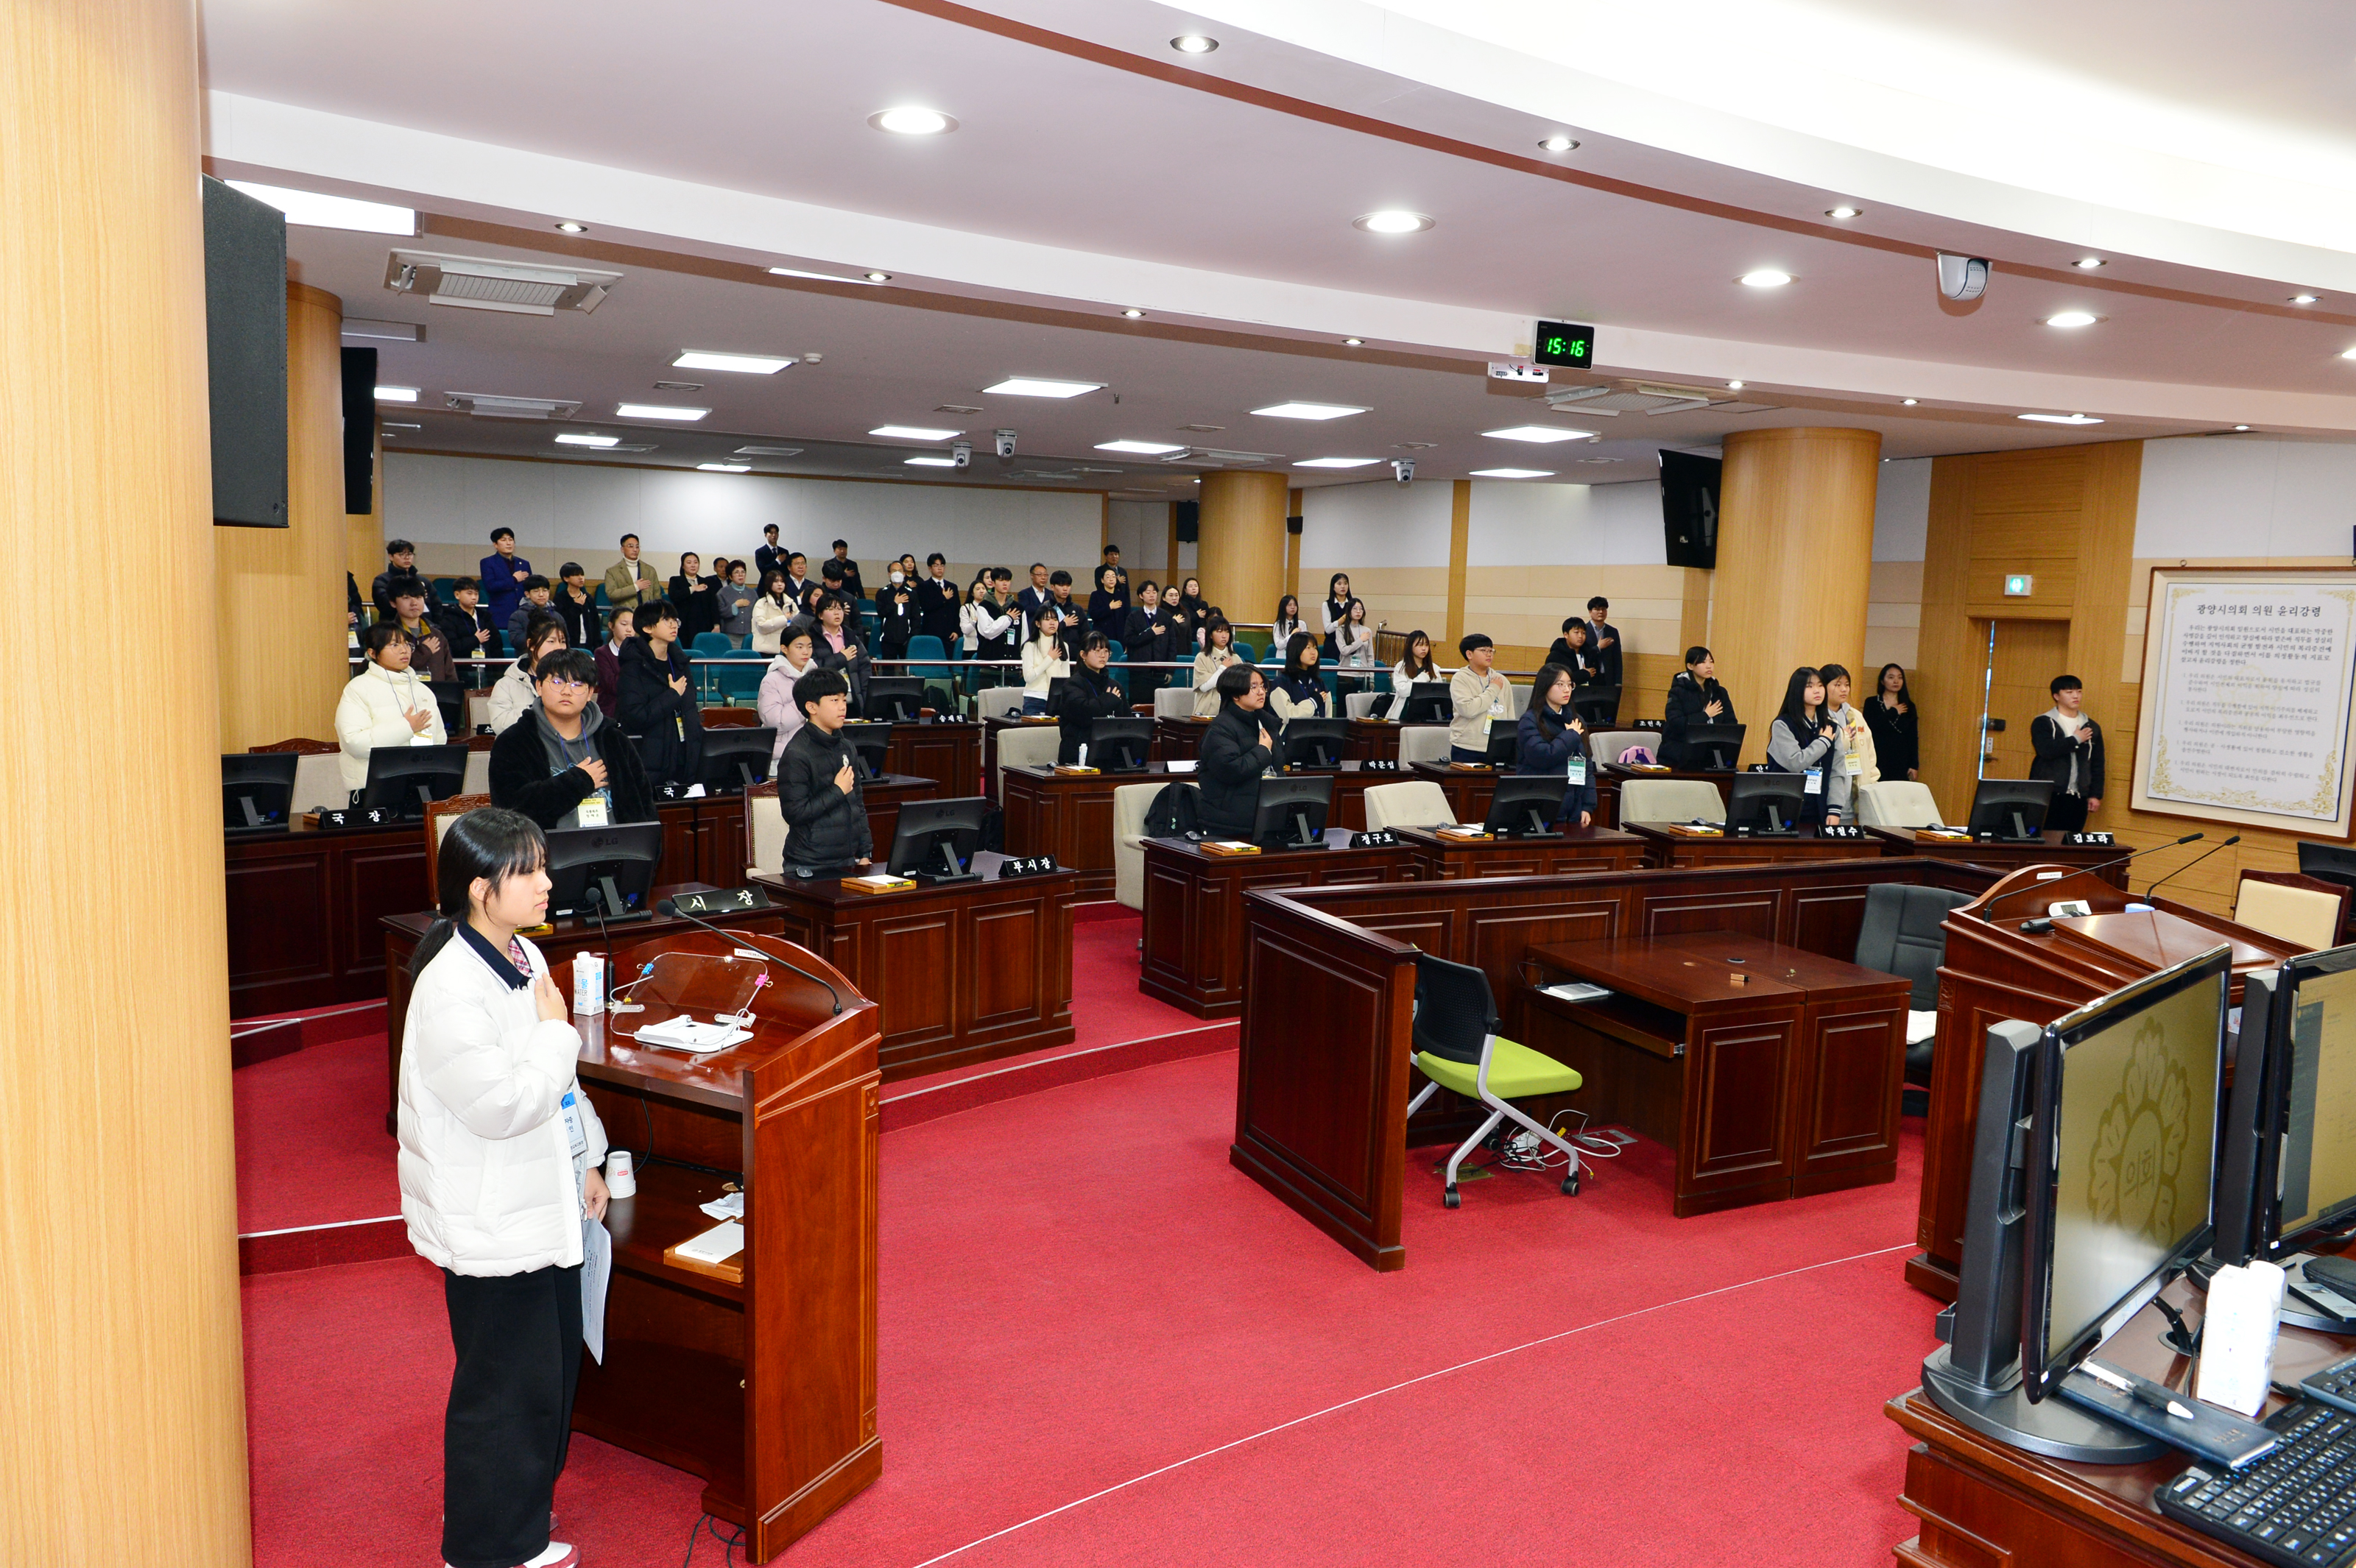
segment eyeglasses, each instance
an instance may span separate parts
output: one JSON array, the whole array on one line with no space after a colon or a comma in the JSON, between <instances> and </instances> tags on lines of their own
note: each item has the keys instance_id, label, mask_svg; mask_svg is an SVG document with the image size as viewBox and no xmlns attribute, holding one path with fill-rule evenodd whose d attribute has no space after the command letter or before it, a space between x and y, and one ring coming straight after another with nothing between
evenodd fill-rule
<instances>
[{"instance_id":1,"label":"eyeglasses","mask_svg":"<svg viewBox=\"0 0 2356 1568\"><path fill-rule=\"evenodd\" d=\"M588 683L554 677L551 677L545 684L558 692L566 694L581 692L590 689Z\"/></svg>"}]
</instances>

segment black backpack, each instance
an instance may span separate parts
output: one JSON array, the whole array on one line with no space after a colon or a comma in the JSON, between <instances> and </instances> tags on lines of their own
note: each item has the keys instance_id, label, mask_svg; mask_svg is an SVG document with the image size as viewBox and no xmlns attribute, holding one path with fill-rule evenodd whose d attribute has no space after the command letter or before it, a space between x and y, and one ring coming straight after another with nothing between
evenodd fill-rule
<instances>
[{"instance_id":1,"label":"black backpack","mask_svg":"<svg viewBox=\"0 0 2356 1568\"><path fill-rule=\"evenodd\" d=\"M1176 837L1199 830L1198 793L1196 786L1190 783L1174 783L1163 786L1151 800L1145 817L1144 835L1150 837Z\"/></svg>"}]
</instances>

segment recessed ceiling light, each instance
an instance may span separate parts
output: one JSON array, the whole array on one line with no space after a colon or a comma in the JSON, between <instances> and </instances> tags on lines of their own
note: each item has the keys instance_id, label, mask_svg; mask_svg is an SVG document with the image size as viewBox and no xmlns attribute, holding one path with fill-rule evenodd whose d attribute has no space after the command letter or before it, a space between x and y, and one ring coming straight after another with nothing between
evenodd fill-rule
<instances>
[{"instance_id":1,"label":"recessed ceiling light","mask_svg":"<svg viewBox=\"0 0 2356 1568\"><path fill-rule=\"evenodd\" d=\"M1542 140L1538 144L1543 151L1554 154L1560 154L1577 150L1580 144L1567 134L1556 133Z\"/></svg>"},{"instance_id":2,"label":"recessed ceiling light","mask_svg":"<svg viewBox=\"0 0 2356 1568\"><path fill-rule=\"evenodd\" d=\"M1362 215L1353 219L1353 226L1364 231L1387 235L1399 235L1427 230L1434 227L1434 219L1427 215L1404 209L1382 209Z\"/></svg>"},{"instance_id":3,"label":"recessed ceiling light","mask_svg":"<svg viewBox=\"0 0 2356 1568\"><path fill-rule=\"evenodd\" d=\"M1573 428L1537 425L1523 425L1482 432L1486 437L1537 443L1550 443L1594 437L1599 432Z\"/></svg>"},{"instance_id":4,"label":"recessed ceiling light","mask_svg":"<svg viewBox=\"0 0 2356 1568\"><path fill-rule=\"evenodd\" d=\"M1552 476L1552 471L1544 471L1508 467L1472 471L1472 476L1476 477L1502 479L1529 479Z\"/></svg>"},{"instance_id":5,"label":"recessed ceiling light","mask_svg":"<svg viewBox=\"0 0 2356 1568\"><path fill-rule=\"evenodd\" d=\"M598 448L610 448L619 443L619 437L572 432L560 432L553 438L557 443Z\"/></svg>"},{"instance_id":6,"label":"recessed ceiling light","mask_svg":"<svg viewBox=\"0 0 2356 1568\"><path fill-rule=\"evenodd\" d=\"M869 125L881 131L901 135L926 136L943 133L955 130L958 123L953 117L931 109L916 106L899 106L882 111L869 117Z\"/></svg>"},{"instance_id":7,"label":"recessed ceiling light","mask_svg":"<svg viewBox=\"0 0 2356 1568\"><path fill-rule=\"evenodd\" d=\"M1726 384L1729 389L1739 390L1743 389L1744 384L1740 379L1729 380Z\"/></svg>"},{"instance_id":8,"label":"recessed ceiling light","mask_svg":"<svg viewBox=\"0 0 2356 1568\"><path fill-rule=\"evenodd\" d=\"M746 473L751 471L751 465L747 464L734 464L712 462L707 462L697 464L699 471L723 473Z\"/></svg>"},{"instance_id":9,"label":"recessed ceiling light","mask_svg":"<svg viewBox=\"0 0 2356 1568\"><path fill-rule=\"evenodd\" d=\"M962 432L955 429L940 429L894 424L888 424L870 430L869 434L888 439L910 441L946 441L957 436Z\"/></svg>"},{"instance_id":10,"label":"recessed ceiling light","mask_svg":"<svg viewBox=\"0 0 2356 1568\"><path fill-rule=\"evenodd\" d=\"M1344 342L1344 346L1355 347L1364 346L1365 339L1354 336L1345 338Z\"/></svg>"},{"instance_id":11,"label":"recessed ceiling light","mask_svg":"<svg viewBox=\"0 0 2356 1568\"><path fill-rule=\"evenodd\" d=\"M1847 220L1861 216L1861 209L1855 207L1844 204L1826 210L1825 216L1838 220Z\"/></svg>"},{"instance_id":12,"label":"recessed ceiling light","mask_svg":"<svg viewBox=\"0 0 2356 1568\"><path fill-rule=\"evenodd\" d=\"M413 403L418 400L419 393L418 389L400 386L379 385L374 388L374 400L387 402Z\"/></svg>"},{"instance_id":13,"label":"recessed ceiling light","mask_svg":"<svg viewBox=\"0 0 2356 1568\"><path fill-rule=\"evenodd\" d=\"M1595 456L1579 460L1583 464L1609 464L1616 460L1609 457Z\"/></svg>"},{"instance_id":14,"label":"recessed ceiling light","mask_svg":"<svg viewBox=\"0 0 2356 1568\"><path fill-rule=\"evenodd\" d=\"M1135 319L1142 318L1146 313L1141 309L1132 307L1124 309L1121 314L1125 318Z\"/></svg>"},{"instance_id":15,"label":"recessed ceiling light","mask_svg":"<svg viewBox=\"0 0 2356 1568\"><path fill-rule=\"evenodd\" d=\"M2302 305L2307 305L2318 303L2319 296L2315 294L2303 293L2290 297L2288 303Z\"/></svg>"},{"instance_id":16,"label":"recessed ceiling light","mask_svg":"<svg viewBox=\"0 0 2356 1568\"><path fill-rule=\"evenodd\" d=\"M2015 417L2024 421L2067 425L2093 425L2104 422L2101 418L2081 414L2022 413Z\"/></svg>"},{"instance_id":17,"label":"recessed ceiling light","mask_svg":"<svg viewBox=\"0 0 2356 1568\"><path fill-rule=\"evenodd\" d=\"M653 384L653 389L669 392L685 392L699 391L704 389L705 383L675 380L658 380Z\"/></svg>"},{"instance_id":18,"label":"recessed ceiling light","mask_svg":"<svg viewBox=\"0 0 2356 1568\"><path fill-rule=\"evenodd\" d=\"M1738 281L1744 286L1765 289L1785 286L1793 281L1792 274L1768 268L1749 272L1741 276Z\"/></svg>"},{"instance_id":19,"label":"recessed ceiling light","mask_svg":"<svg viewBox=\"0 0 2356 1568\"><path fill-rule=\"evenodd\" d=\"M623 403L617 406L617 417L689 421L699 421L709 415L710 409L676 406Z\"/></svg>"},{"instance_id":20,"label":"recessed ceiling light","mask_svg":"<svg viewBox=\"0 0 2356 1568\"><path fill-rule=\"evenodd\" d=\"M755 374L775 374L796 362L792 357L753 356L711 351L686 350L682 352L671 362L674 368Z\"/></svg>"},{"instance_id":21,"label":"recessed ceiling light","mask_svg":"<svg viewBox=\"0 0 2356 1568\"><path fill-rule=\"evenodd\" d=\"M842 283L872 284L888 281L890 275L885 273L870 273L863 277L851 277L781 266L773 266L766 269L769 274Z\"/></svg>"},{"instance_id":22,"label":"recessed ceiling light","mask_svg":"<svg viewBox=\"0 0 2356 1568\"><path fill-rule=\"evenodd\" d=\"M1010 377L994 385L981 389L984 395L1007 395L1066 399L1101 389L1102 383L1069 381L1021 377Z\"/></svg>"},{"instance_id":23,"label":"recessed ceiling light","mask_svg":"<svg viewBox=\"0 0 2356 1568\"><path fill-rule=\"evenodd\" d=\"M1910 407L1918 405L1919 400L1909 397L1901 400L1901 406L1906 406Z\"/></svg>"},{"instance_id":24,"label":"recessed ceiling light","mask_svg":"<svg viewBox=\"0 0 2356 1568\"><path fill-rule=\"evenodd\" d=\"M1321 457L1298 462L1292 466L1303 468L1322 468L1343 469L1371 465L1383 460L1378 458L1344 457Z\"/></svg>"},{"instance_id":25,"label":"recessed ceiling light","mask_svg":"<svg viewBox=\"0 0 2356 1568\"><path fill-rule=\"evenodd\" d=\"M1097 444L1095 450L1139 455L1160 455L1187 450L1183 445L1124 439Z\"/></svg>"},{"instance_id":26,"label":"recessed ceiling light","mask_svg":"<svg viewBox=\"0 0 2356 1568\"><path fill-rule=\"evenodd\" d=\"M1219 48L1218 40L1201 34L1188 34L1173 37L1170 41L1170 47L1180 53L1191 55L1205 55Z\"/></svg>"},{"instance_id":27,"label":"recessed ceiling light","mask_svg":"<svg viewBox=\"0 0 2356 1568\"><path fill-rule=\"evenodd\" d=\"M933 467L955 467L955 458L941 456L924 455L909 457L904 460L905 464Z\"/></svg>"},{"instance_id":28,"label":"recessed ceiling light","mask_svg":"<svg viewBox=\"0 0 2356 1568\"><path fill-rule=\"evenodd\" d=\"M420 424L412 422L391 421L382 421L381 428L388 431L417 431L424 428Z\"/></svg>"},{"instance_id":29,"label":"recessed ceiling light","mask_svg":"<svg viewBox=\"0 0 2356 1568\"><path fill-rule=\"evenodd\" d=\"M1323 421L1335 419L1369 411L1367 408L1302 401L1290 401L1249 411L1258 416Z\"/></svg>"},{"instance_id":30,"label":"recessed ceiling light","mask_svg":"<svg viewBox=\"0 0 2356 1568\"><path fill-rule=\"evenodd\" d=\"M2095 324L2099 318L2092 313L2082 311L2064 311L2044 319L2044 325L2056 328L2072 329L2083 327Z\"/></svg>"},{"instance_id":31,"label":"recessed ceiling light","mask_svg":"<svg viewBox=\"0 0 2356 1568\"><path fill-rule=\"evenodd\" d=\"M2233 428L2237 432L2247 432L2252 428L2246 424L2238 424Z\"/></svg>"},{"instance_id":32,"label":"recessed ceiling light","mask_svg":"<svg viewBox=\"0 0 2356 1568\"><path fill-rule=\"evenodd\" d=\"M893 274L880 271L871 271L863 274L863 281L871 283L879 284L890 282Z\"/></svg>"},{"instance_id":33,"label":"recessed ceiling light","mask_svg":"<svg viewBox=\"0 0 2356 1568\"><path fill-rule=\"evenodd\" d=\"M587 225L573 220L562 220L553 225L558 231L570 235L578 235L587 232Z\"/></svg>"},{"instance_id":34,"label":"recessed ceiling light","mask_svg":"<svg viewBox=\"0 0 2356 1568\"><path fill-rule=\"evenodd\" d=\"M412 208L241 180L228 180L229 186L283 212L288 224L413 237L417 230L415 211Z\"/></svg>"},{"instance_id":35,"label":"recessed ceiling light","mask_svg":"<svg viewBox=\"0 0 2356 1568\"><path fill-rule=\"evenodd\" d=\"M2077 269L2089 271L2099 268L2106 264L2105 259L2086 256L2076 261L2072 264Z\"/></svg>"},{"instance_id":36,"label":"recessed ceiling light","mask_svg":"<svg viewBox=\"0 0 2356 1568\"><path fill-rule=\"evenodd\" d=\"M2356 359L2356 347L2342 351L2340 357L2344 359Z\"/></svg>"}]
</instances>

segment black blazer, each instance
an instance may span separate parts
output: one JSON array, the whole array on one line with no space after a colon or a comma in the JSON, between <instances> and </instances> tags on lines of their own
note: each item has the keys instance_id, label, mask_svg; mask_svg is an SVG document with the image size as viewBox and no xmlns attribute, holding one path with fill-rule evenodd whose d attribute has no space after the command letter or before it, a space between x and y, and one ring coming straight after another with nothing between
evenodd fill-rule
<instances>
[{"instance_id":1,"label":"black blazer","mask_svg":"<svg viewBox=\"0 0 2356 1568\"><path fill-rule=\"evenodd\" d=\"M718 579L709 576L700 577L691 581L704 585L702 592L692 592L691 580L683 574L675 574L669 579L667 595L680 615L680 643L691 645L697 635L716 630L718 622Z\"/></svg>"},{"instance_id":2,"label":"black blazer","mask_svg":"<svg viewBox=\"0 0 2356 1568\"><path fill-rule=\"evenodd\" d=\"M959 609L964 594L954 580L945 578L938 581L925 576L915 586L914 599L920 624L920 634L941 639L945 650L956 650L960 641Z\"/></svg>"},{"instance_id":3,"label":"black blazer","mask_svg":"<svg viewBox=\"0 0 2356 1568\"><path fill-rule=\"evenodd\" d=\"M528 714L500 734L490 752L489 791L493 805L522 812L545 829L552 829L594 790L588 774L577 767L552 775L538 719ZM651 787L637 751L616 721L599 725L590 737L590 749L605 764L614 820L618 823L657 821Z\"/></svg>"},{"instance_id":4,"label":"black blazer","mask_svg":"<svg viewBox=\"0 0 2356 1568\"><path fill-rule=\"evenodd\" d=\"M1877 694L1858 704L1874 741L1877 766L1883 780L1903 780L1909 772L1919 770L1919 707L1910 699L1904 714L1897 714L1883 705Z\"/></svg>"},{"instance_id":5,"label":"black blazer","mask_svg":"<svg viewBox=\"0 0 2356 1568\"><path fill-rule=\"evenodd\" d=\"M2068 793L2072 752L2077 752L2078 795L2090 800L2103 796L2105 764L2104 738L2097 723L2086 719L2080 732L2094 731L2091 744L2082 751L2073 739L2064 734L2049 713L2039 715L2031 723L2030 735L2035 758L2029 770L2029 777L2053 783L2057 795Z\"/></svg>"},{"instance_id":6,"label":"black blazer","mask_svg":"<svg viewBox=\"0 0 2356 1568\"><path fill-rule=\"evenodd\" d=\"M1607 623L1598 624L1591 622L1588 657L1595 672L1595 679L1602 685L1617 687L1622 685L1624 641L1618 628ZM1599 646L1602 637L1611 637L1612 645L1609 649Z\"/></svg>"},{"instance_id":7,"label":"black blazer","mask_svg":"<svg viewBox=\"0 0 2356 1568\"><path fill-rule=\"evenodd\" d=\"M1596 679L1595 661L1590 645L1573 650L1566 637L1558 636L1547 650L1545 662L1561 665L1571 673L1574 688L1592 685Z\"/></svg>"}]
</instances>

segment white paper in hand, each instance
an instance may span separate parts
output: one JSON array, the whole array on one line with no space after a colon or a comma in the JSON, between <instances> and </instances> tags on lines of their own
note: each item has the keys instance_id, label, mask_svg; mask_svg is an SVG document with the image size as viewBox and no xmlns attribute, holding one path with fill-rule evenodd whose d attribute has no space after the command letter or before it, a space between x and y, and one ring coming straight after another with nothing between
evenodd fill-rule
<instances>
[{"instance_id":1,"label":"white paper in hand","mask_svg":"<svg viewBox=\"0 0 2356 1568\"><path fill-rule=\"evenodd\" d=\"M2199 1399L2252 1418L2264 1403L2268 1389L2286 1281L2282 1268L2260 1259L2245 1265L2221 1267L2210 1283L2196 1387Z\"/></svg>"},{"instance_id":2,"label":"white paper in hand","mask_svg":"<svg viewBox=\"0 0 2356 1568\"><path fill-rule=\"evenodd\" d=\"M605 1320L605 1307L612 1263L612 1240L603 1222L584 1218L583 1316L583 1339L591 1356L602 1366Z\"/></svg>"}]
</instances>

